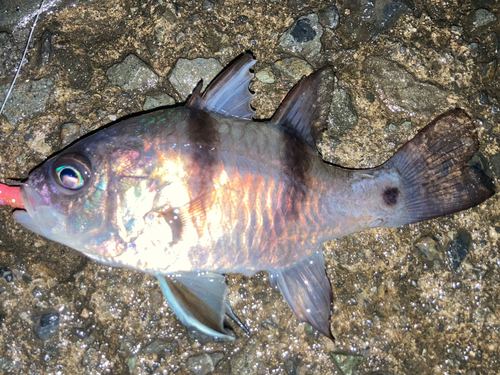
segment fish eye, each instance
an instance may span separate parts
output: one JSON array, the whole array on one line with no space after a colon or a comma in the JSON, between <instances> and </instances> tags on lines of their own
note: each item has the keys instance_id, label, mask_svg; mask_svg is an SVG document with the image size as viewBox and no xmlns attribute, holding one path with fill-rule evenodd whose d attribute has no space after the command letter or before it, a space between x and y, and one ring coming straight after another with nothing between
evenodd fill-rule
<instances>
[{"instance_id":1,"label":"fish eye","mask_svg":"<svg viewBox=\"0 0 500 375\"><path fill-rule=\"evenodd\" d=\"M87 184L91 176L91 165L89 160L83 155L74 153L72 154L68 154L62 155L53 162L52 169L52 175L56 182L63 188L73 191L79 190Z\"/></svg>"}]
</instances>

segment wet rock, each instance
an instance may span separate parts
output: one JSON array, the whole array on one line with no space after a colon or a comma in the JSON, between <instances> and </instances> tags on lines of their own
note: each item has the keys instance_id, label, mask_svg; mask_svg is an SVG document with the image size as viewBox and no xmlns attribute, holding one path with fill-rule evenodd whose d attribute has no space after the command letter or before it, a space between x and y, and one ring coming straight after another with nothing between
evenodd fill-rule
<instances>
[{"instance_id":1,"label":"wet rock","mask_svg":"<svg viewBox=\"0 0 500 375\"><path fill-rule=\"evenodd\" d=\"M301 373L301 365L302 359L298 356L292 356L292 357L286 360L284 366L285 371L287 375L297 375Z\"/></svg>"},{"instance_id":2,"label":"wet rock","mask_svg":"<svg viewBox=\"0 0 500 375\"><path fill-rule=\"evenodd\" d=\"M43 34L41 39L40 39L38 51L39 52L38 57L38 64L40 68L49 64L51 58L52 44L52 40L53 36L52 33L47 30L43 33Z\"/></svg>"},{"instance_id":3,"label":"wet rock","mask_svg":"<svg viewBox=\"0 0 500 375\"><path fill-rule=\"evenodd\" d=\"M106 74L111 83L120 87L125 90L146 90L151 88L157 86L159 79L155 72L150 68L141 60L137 56L130 54L125 58L123 62L116 64L109 68Z\"/></svg>"},{"instance_id":4,"label":"wet rock","mask_svg":"<svg viewBox=\"0 0 500 375\"><path fill-rule=\"evenodd\" d=\"M278 61L275 64L276 69L283 73L287 77L297 81L301 78L310 74L313 72L313 68L305 61L301 59L293 57Z\"/></svg>"},{"instance_id":5,"label":"wet rock","mask_svg":"<svg viewBox=\"0 0 500 375\"><path fill-rule=\"evenodd\" d=\"M265 69L258 72L255 75L258 80L264 83L274 83L275 81L275 77L272 71L270 70Z\"/></svg>"},{"instance_id":6,"label":"wet rock","mask_svg":"<svg viewBox=\"0 0 500 375\"><path fill-rule=\"evenodd\" d=\"M16 42L11 34L0 32L0 46L3 46L0 49L0 77L9 76L9 75L14 76L22 55L22 50Z\"/></svg>"},{"instance_id":7,"label":"wet rock","mask_svg":"<svg viewBox=\"0 0 500 375\"><path fill-rule=\"evenodd\" d=\"M214 9L214 3L210 1L206 0L202 2L202 10L206 11L210 11Z\"/></svg>"},{"instance_id":8,"label":"wet rock","mask_svg":"<svg viewBox=\"0 0 500 375\"><path fill-rule=\"evenodd\" d=\"M500 178L500 153L497 153L490 158L491 168L493 172L497 177L498 178Z\"/></svg>"},{"instance_id":9,"label":"wet rock","mask_svg":"<svg viewBox=\"0 0 500 375\"><path fill-rule=\"evenodd\" d=\"M88 55L76 52L72 48L58 49L54 53L54 59L56 59L61 66L61 71L64 78L68 83L71 88L78 90L83 90L87 88L93 76L93 71L90 59ZM135 78L142 73L138 66L137 71L131 70L136 68L132 67L127 71L121 70L120 73L125 77L121 78L126 81ZM126 65L122 65L122 69L124 70Z\"/></svg>"},{"instance_id":10,"label":"wet rock","mask_svg":"<svg viewBox=\"0 0 500 375\"><path fill-rule=\"evenodd\" d=\"M344 375L348 375L353 374L356 369L363 360L363 356L352 355L332 352L330 355L332 359L336 362L342 371Z\"/></svg>"},{"instance_id":11,"label":"wet rock","mask_svg":"<svg viewBox=\"0 0 500 375\"><path fill-rule=\"evenodd\" d=\"M333 6L328 8L324 9L319 12L319 20L323 26L333 30L337 28L339 24L339 12L337 8L338 7Z\"/></svg>"},{"instance_id":12,"label":"wet rock","mask_svg":"<svg viewBox=\"0 0 500 375\"><path fill-rule=\"evenodd\" d=\"M16 88L15 92L12 92L8 100L3 113L11 125L16 125L23 120L30 118L36 113L44 111L52 90L54 84L52 78L43 78L43 79L25 82L20 82L16 83ZM7 90L10 85L0 86L0 103L3 102Z\"/></svg>"},{"instance_id":13,"label":"wet rock","mask_svg":"<svg viewBox=\"0 0 500 375\"><path fill-rule=\"evenodd\" d=\"M414 246L415 246L421 256L425 260L433 261L440 260L441 258L442 251L438 243L432 237L428 236L424 236L416 241Z\"/></svg>"},{"instance_id":14,"label":"wet rock","mask_svg":"<svg viewBox=\"0 0 500 375\"><path fill-rule=\"evenodd\" d=\"M35 318L34 332L40 339L46 341L50 339L58 332L59 328L59 313L53 309L49 309L40 315Z\"/></svg>"},{"instance_id":15,"label":"wet rock","mask_svg":"<svg viewBox=\"0 0 500 375\"><path fill-rule=\"evenodd\" d=\"M179 349L179 345L176 341L158 338L153 341L142 350L143 353L148 354L158 353L166 351L167 352L171 352L176 351Z\"/></svg>"},{"instance_id":16,"label":"wet rock","mask_svg":"<svg viewBox=\"0 0 500 375\"><path fill-rule=\"evenodd\" d=\"M328 120L328 128L334 137L340 137L357 125L358 120L358 116L350 97L349 92L336 82L334 87L332 101L330 107L330 114Z\"/></svg>"},{"instance_id":17,"label":"wet rock","mask_svg":"<svg viewBox=\"0 0 500 375\"><path fill-rule=\"evenodd\" d=\"M61 126L60 138L61 146L65 146L73 142L74 141L79 137L80 133L80 128L78 124L72 123L66 123Z\"/></svg>"},{"instance_id":18,"label":"wet rock","mask_svg":"<svg viewBox=\"0 0 500 375\"><path fill-rule=\"evenodd\" d=\"M482 83L487 84L493 83L497 69L498 65L498 61L495 59L487 63L482 64L481 75Z\"/></svg>"},{"instance_id":19,"label":"wet rock","mask_svg":"<svg viewBox=\"0 0 500 375\"><path fill-rule=\"evenodd\" d=\"M0 277L4 279L8 282L10 283L11 282L14 280L14 276L12 272L9 268L5 267L0 269Z\"/></svg>"},{"instance_id":20,"label":"wet rock","mask_svg":"<svg viewBox=\"0 0 500 375\"><path fill-rule=\"evenodd\" d=\"M346 16L338 30L344 37L347 43L352 44L365 43L370 39L379 34L383 31L393 27L402 15L411 13L411 9L407 6L407 2L403 0L379 0L375 1L353 0L347 3L346 7L348 11ZM340 11L345 13L346 8Z\"/></svg>"},{"instance_id":21,"label":"wet rock","mask_svg":"<svg viewBox=\"0 0 500 375\"><path fill-rule=\"evenodd\" d=\"M175 100L170 96L164 93L156 93L158 94L153 94L146 96L146 99L143 106L143 110L145 111L156 108L166 106L170 106L175 104Z\"/></svg>"},{"instance_id":22,"label":"wet rock","mask_svg":"<svg viewBox=\"0 0 500 375\"><path fill-rule=\"evenodd\" d=\"M21 0L17 1L0 1L0 30L3 30L11 32L15 27L19 28L23 28L31 25L38 9L41 3L37 0Z\"/></svg>"},{"instance_id":23,"label":"wet rock","mask_svg":"<svg viewBox=\"0 0 500 375\"><path fill-rule=\"evenodd\" d=\"M216 352L209 355L205 353L192 356L188 358L187 362L187 366L190 371L196 375L204 375L209 373L213 371L217 365L224 357L223 353Z\"/></svg>"},{"instance_id":24,"label":"wet rock","mask_svg":"<svg viewBox=\"0 0 500 375\"><path fill-rule=\"evenodd\" d=\"M202 80L203 80L204 89L223 68L219 61L213 58L206 59L204 58L197 58L192 60L183 59L179 59L173 69L169 79L170 82L181 97L184 100L190 95L197 84Z\"/></svg>"},{"instance_id":25,"label":"wet rock","mask_svg":"<svg viewBox=\"0 0 500 375\"><path fill-rule=\"evenodd\" d=\"M477 152L467 163L471 168L482 171L483 172L488 176L493 179L493 174L488 160L481 152Z\"/></svg>"},{"instance_id":26,"label":"wet rock","mask_svg":"<svg viewBox=\"0 0 500 375\"><path fill-rule=\"evenodd\" d=\"M446 99L447 95L446 91L430 84L417 81L414 76L409 73L402 67L397 64L382 57L372 56L365 60L364 67L367 73L367 77L373 89L388 108L395 112L403 111L410 115L420 114L430 116L445 109L447 105Z\"/></svg>"},{"instance_id":27,"label":"wet rock","mask_svg":"<svg viewBox=\"0 0 500 375\"><path fill-rule=\"evenodd\" d=\"M484 105L489 105L491 104L489 99L488 94L487 92L483 90L479 94L479 99L478 97L479 103L479 104Z\"/></svg>"},{"instance_id":28,"label":"wet rock","mask_svg":"<svg viewBox=\"0 0 500 375\"><path fill-rule=\"evenodd\" d=\"M450 269L454 270L458 269L463 261L467 255L472 244L472 237L468 231L464 228L460 228L455 238L449 243L447 251Z\"/></svg>"},{"instance_id":29,"label":"wet rock","mask_svg":"<svg viewBox=\"0 0 500 375\"><path fill-rule=\"evenodd\" d=\"M490 27L496 24L497 20L497 16L493 13L485 9L479 9L474 11L467 17L464 25L464 29L471 34L479 34L485 31Z\"/></svg>"},{"instance_id":30,"label":"wet rock","mask_svg":"<svg viewBox=\"0 0 500 375\"><path fill-rule=\"evenodd\" d=\"M307 59L318 55L321 49L321 41L320 39L323 33L323 29L319 23L319 19L317 14L309 14L298 19L281 37L279 41L279 44L285 51L297 54Z\"/></svg>"}]
</instances>

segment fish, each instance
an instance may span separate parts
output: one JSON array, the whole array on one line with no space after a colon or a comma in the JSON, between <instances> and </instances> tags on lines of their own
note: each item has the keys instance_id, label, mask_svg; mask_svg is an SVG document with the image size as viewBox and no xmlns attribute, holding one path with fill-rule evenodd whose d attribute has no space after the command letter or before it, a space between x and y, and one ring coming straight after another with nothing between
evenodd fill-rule
<instances>
[{"instance_id":1,"label":"fish","mask_svg":"<svg viewBox=\"0 0 500 375\"><path fill-rule=\"evenodd\" d=\"M326 273L322 243L373 227L396 227L450 214L476 206L495 194L493 183L485 173L469 161L478 150L479 143L473 122L463 109L455 108L437 117L422 129L387 161L378 167L358 170L338 167L323 160L316 146L320 131L313 125L318 113L319 86L329 70L324 68L302 78L287 95L271 119L267 121L253 121L255 112L251 106L253 95L249 89L256 60L248 51L235 60L202 92L201 81L184 105L158 109L121 120L76 141L35 168L20 186L0 186L5 192L5 202L19 208L13 211L14 220L29 230L74 249L103 264L145 272L156 277L169 305L181 322L219 340L231 340L235 337L225 329L225 318L231 318L248 334L248 330L230 308L225 273L239 273L249 276L259 271L269 271L271 284L279 288L296 317L331 339L332 289Z\"/></svg>"}]
</instances>

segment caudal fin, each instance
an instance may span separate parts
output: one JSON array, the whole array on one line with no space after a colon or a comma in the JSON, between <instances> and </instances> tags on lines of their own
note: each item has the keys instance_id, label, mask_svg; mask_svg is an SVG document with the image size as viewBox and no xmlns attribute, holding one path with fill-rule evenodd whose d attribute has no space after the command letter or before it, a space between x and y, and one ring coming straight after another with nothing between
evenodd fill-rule
<instances>
[{"instance_id":1,"label":"caudal fin","mask_svg":"<svg viewBox=\"0 0 500 375\"><path fill-rule=\"evenodd\" d=\"M401 175L405 206L398 224L412 223L457 212L479 204L487 199L495 193L492 182L483 171L468 163L472 157L478 150L478 141L472 121L463 110L455 109L441 115L421 130L416 137L402 147L398 151L383 167L388 168L396 168Z\"/></svg>"}]
</instances>

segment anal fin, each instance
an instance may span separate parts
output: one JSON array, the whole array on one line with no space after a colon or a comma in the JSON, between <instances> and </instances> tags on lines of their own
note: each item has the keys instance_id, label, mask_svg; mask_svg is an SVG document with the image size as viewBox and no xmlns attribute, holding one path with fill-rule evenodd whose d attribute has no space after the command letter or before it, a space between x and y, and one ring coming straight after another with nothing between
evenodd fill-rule
<instances>
[{"instance_id":1,"label":"anal fin","mask_svg":"<svg viewBox=\"0 0 500 375\"><path fill-rule=\"evenodd\" d=\"M248 330L234 314L227 300L227 294L228 292L225 277L221 275L213 273L184 272L173 275L156 275L162 290L171 308L184 325L195 328L204 333L219 339L230 340L234 340L234 337L227 334L224 329L224 320L225 316L232 318L248 334Z\"/></svg>"},{"instance_id":2,"label":"anal fin","mask_svg":"<svg viewBox=\"0 0 500 375\"><path fill-rule=\"evenodd\" d=\"M324 335L334 340L330 330L330 320L332 300L332 293L331 286L326 274L323 254L320 250L303 260L291 266L270 273L272 285L277 284L291 309L300 320L308 323Z\"/></svg>"}]
</instances>

